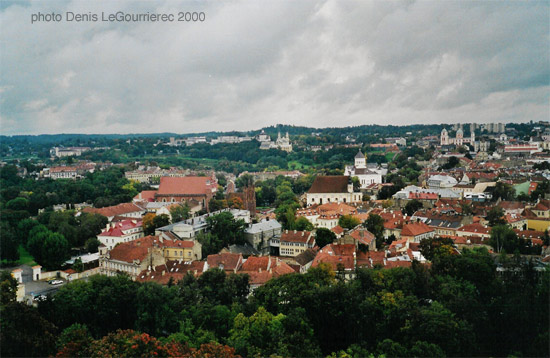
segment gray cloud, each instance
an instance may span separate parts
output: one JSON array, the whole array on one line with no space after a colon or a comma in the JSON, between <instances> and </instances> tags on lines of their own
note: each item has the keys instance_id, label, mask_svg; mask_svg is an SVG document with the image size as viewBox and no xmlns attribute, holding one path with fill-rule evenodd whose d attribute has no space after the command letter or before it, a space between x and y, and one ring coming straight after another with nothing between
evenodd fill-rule
<instances>
[{"instance_id":1,"label":"gray cloud","mask_svg":"<svg viewBox=\"0 0 550 358\"><path fill-rule=\"evenodd\" d=\"M547 120L549 116L550 67L548 2L417 2L341 1L267 2L239 1L229 2L125 1L91 2L78 0L56 1L2 2L0 9L1 38L0 113L1 134L80 132L88 133L187 132L215 130L246 130L279 123L314 126L341 126L373 123L388 124ZM151 12L205 11L207 18L204 23L30 23L30 13L43 12L107 13L118 11Z\"/></svg>"}]
</instances>

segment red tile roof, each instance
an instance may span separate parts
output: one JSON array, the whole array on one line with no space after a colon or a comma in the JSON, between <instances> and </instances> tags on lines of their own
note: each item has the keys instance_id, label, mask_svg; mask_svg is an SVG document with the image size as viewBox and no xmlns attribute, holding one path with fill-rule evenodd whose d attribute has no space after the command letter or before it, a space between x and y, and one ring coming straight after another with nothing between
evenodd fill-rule
<instances>
[{"instance_id":1,"label":"red tile roof","mask_svg":"<svg viewBox=\"0 0 550 358\"><path fill-rule=\"evenodd\" d=\"M115 260L132 263L135 260L143 261L147 256L149 249L153 247L153 244L159 242L158 237L152 236L147 236L145 237L128 242L119 244L113 248L110 252L110 259Z\"/></svg>"},{"instance_id":2,"label":"red tile roof","mask_svg":"<svg viewBox=\"0 0 550 358\"><path fill-rule=\"evenodd\" d=\"M189 272L196 276L201 275L203 271L205 262L203 261L184 262L175 260L177 261L167 261L165 265L156 266L152 271L144 270L136 277L136 281L141 282L153 281L154 282L165 285L169 283L171 277L174 283L176 283L182 279Z\"/></svg>"},{"instance_id":3,"label":"red tile roof","mask_svg":"<svg viewBox=\"0 0 550 358\"><path fill-rule=\"evenodd\" d=\"M134 200L143 200L149 202L155 201L154 200L155 194L158 192L155 190L146 190L144 191L143 191L134 197Z\"/></svg>"},{"instance_id":4,"label":"red tile roof","mask_svg":"<svg viewBox=\"0 0 550 358\"><path fill-rule=\"evenodd\" d=\"M412 236L412 237L424 234L430 232L435 231L423 222L416 222L418 223L413 223L405 224L402 229L401 234L401 236Z\"/></svg>"},{"instance_id":5,"label":"red tile roof","mask_svg":"<svg viewBox=\"0 0 550 358\"><path fill-rule=\"evenodd\" d=\"M224 271L231 271L238 270L242 264L242 254L226 253L217 253L219 254L208 255L207 260L209 268L217 268L223 266Z\"/></svg>"},{"instance_id":6,"label":"red tile roof","mask_svg":"<svg viewBox=\"0 0 550 358\"><path fill-rule=\"evenodd\" d=\"M341 226L338 225L334 227L330 230L332 231L337 235L343 234L344 230Z\"/></svg>"},{"instance_id":7,"label":"red tile roof","mask_svg":"<svg viewBox=\"0 0 550 358\"><path fill-rule=\"evenodd\" d=\"M124 231L132 229L136 229L142 226L142 220L124 220L119 222L114 223L114 226L111 226L107 229L101 232L98 236L120 237L125 236Z\"/></svg>"},{"instance_id":8,"label":"red tile roof","mask_svg":"<svg viewBox=\"0 0 550 358\"><path fill-rule=\"evenodd\" d=\"M160 182L159 189L156 196L163 195L199 195L211 193L212 189L216 189L217 185L211 177L197 177L189 176L187 177L161 177Z\"/></svg>"},{"instance_id":9,"label":"red tile roof","mask_svg":"<svg viewBox=\"0 0 550 358\"><path fill-rule=\"evenodd\" d=\"M331 266L334 271L337 271L340 264L344 267L345 270L354 270L354 261L353 256L345 256L339 255L335 256L325 253L319 252L312 263L312 267L317 267L322 262L327 263Z\"/></svg>"},{"instance_id":10,"label":"red tile roof","mask_svg":"<svg viewBox=\"0 0 550 358\"><path fill-rule=\"evenodd\" d=\"M113 206L106 207L100 208L90 208L88 207L83 209L82 211L88 213L96 213L108 217L121 216L132 213L145 211L144 209L137 205L133 203L123 203Z\"/></svg>"},{"instance_id":11,"label":"red tile roof","mask_svg":"<svg viewBox=\"0 0 550 358\"><path fill-rule=\"evenodd\" d=\"M490 229L478 223L472 223L474 224L464 225L456 231L463 232L475 233L480 234L489 235L490 231Z\"/></svg>"},{"instance_id":12,"label":"red tile roof","mask_svg":"<svg viewBox=\"0 0 550 358\"><path fill-rule=\"evenodd\" d=\"M301 243L312 244L312 246L315 239L312 232L308 231L289 231L287 230L282 233L280 241L283 242L299 242Z\"/></svg>"},{"instance_id":13,"label":"red tile roof","mask_svg":"<svg viewBox=\"0 0 550 358\"><path fill-rule=\"evenodd\" d=\"M308 192L309 193L347 193L348 191L349 176L317 176Z\"/></svg>"}]
</instances>

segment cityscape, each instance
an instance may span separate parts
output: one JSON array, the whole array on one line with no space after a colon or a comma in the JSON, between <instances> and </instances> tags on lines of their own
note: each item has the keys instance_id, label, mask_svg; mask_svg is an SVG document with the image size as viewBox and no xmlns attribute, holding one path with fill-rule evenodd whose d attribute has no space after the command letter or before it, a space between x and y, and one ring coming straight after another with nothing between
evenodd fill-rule
<instances>
[{"instance_id":1,"label":"cityscape","mask_svg":"<svg viewBox=\"0 0 550 358\"><path fill-rule=\"evenodd\" d=\"M78 0L1 0L0 5L0 357L111 357L256 358L550 357L550 1L304 0L300 1Z\"/></svg>"}]
</instances>

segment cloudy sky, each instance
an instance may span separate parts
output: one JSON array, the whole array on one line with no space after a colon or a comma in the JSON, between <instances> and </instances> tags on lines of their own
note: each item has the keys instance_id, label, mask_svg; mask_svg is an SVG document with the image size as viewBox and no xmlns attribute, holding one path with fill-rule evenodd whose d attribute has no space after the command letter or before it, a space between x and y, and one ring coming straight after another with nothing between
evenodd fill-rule
<instances>
[{"instance_id":1,"label":"cloudy sky","mask_svg":"<svg viewBox=\"0 0 550 358\"><path fill-rule=\"evenodd\" d=\"M0 5L0 128L2 134L195 132L215 130L249 130L279 123L307 126L324 127L370 124L397 124L548 120L550 116L550 2L518 1L314 1L107 1L2 1ZM157 13L176 14L181 11L199 11L205 14L205 22L146 23L66 22L66 12L92 14L117 13ZM62 22L31 22L31 14L62 14Z\"/></svg>"}]
</instances>

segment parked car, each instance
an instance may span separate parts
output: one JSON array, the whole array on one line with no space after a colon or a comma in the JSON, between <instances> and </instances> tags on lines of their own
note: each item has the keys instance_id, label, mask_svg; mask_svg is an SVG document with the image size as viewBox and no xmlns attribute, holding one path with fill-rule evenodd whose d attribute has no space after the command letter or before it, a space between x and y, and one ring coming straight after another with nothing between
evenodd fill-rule
<instances>
[{"instance_id":1,"label":"parked car","mask_svg":"<svg viewBox=\"0 0 550 358\"><path fill-rule=\"evenodd\" d=\"M48 284L56 285L61 284L64 282L61 280L52 280L48 282L50 283Z\"/></svg>"}]
</instances>

